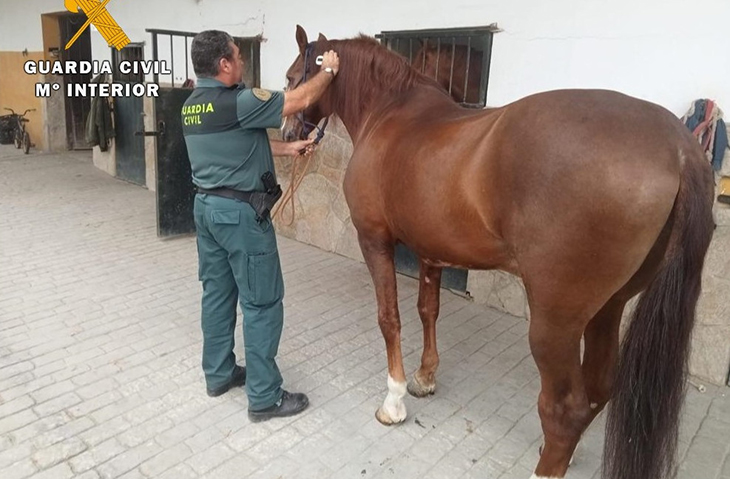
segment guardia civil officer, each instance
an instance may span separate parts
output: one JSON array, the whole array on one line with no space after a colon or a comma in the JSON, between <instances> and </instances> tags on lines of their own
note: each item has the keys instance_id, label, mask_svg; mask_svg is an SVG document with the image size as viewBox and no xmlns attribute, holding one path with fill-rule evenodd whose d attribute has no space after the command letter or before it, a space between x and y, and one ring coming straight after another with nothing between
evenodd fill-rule
<instances>
[{"instance_id":1,"label":"guardia civil officer","mask_svg":"<svg viewBox=\"0 0 730 479\"><path fill-rule=\"evenodd\" d=\"M201 325L203 333L202 364L209 396L219 396L231 388L245 384L249 402L248 416L254 422L297 414L308 406L307 395L282 390L282 379L276 360L283 324L283 280L274 229L267 210L282 193L275 180L273 156L295 156L300 150L313 148L311 140L289 142L269 141L266 128L280 128L284 117L302 111L321 96L338 72L339 58L333 50L324 54L320 72L296 89L287 92L245 88L242 84L243 64L238 47L226 32L210 30L202 32L195 37L191 46L191 56L198 82L182 110L183 130L192 169L193 182L199 188L194 201L194 216L197 233L199 276L203 286ZM243 331L246 368L238 366L233 351L237 300L243 309Z\"/></svg>"}]
</instances>

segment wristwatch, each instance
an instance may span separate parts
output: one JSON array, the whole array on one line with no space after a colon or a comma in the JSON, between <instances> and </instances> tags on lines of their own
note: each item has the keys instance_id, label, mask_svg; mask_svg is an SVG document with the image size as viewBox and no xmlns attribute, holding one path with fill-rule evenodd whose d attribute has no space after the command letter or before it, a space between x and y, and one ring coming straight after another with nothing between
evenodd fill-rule
<instances>
[{"instance_id":1,"label":"wristwatch","mask_svg":"<svg viewBox=\"0 0 730 479\"><path fill-rule=\"evenodd\" d=\"M327 67L323 69L324 72L332 74L334 77L335 75L334 71L331 67Z\"/></svg>"}]
</instances>

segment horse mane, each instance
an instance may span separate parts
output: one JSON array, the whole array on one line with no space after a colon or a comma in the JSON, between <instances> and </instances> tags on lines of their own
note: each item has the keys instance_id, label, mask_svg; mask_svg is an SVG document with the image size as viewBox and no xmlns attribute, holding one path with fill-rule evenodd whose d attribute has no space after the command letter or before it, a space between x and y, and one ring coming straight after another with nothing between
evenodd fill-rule
<instances>
[{"instance_id":1,"label":"horse mane","mask_svg":"<svg viewBox=\"0 0 730 479\"><path fill-rule=\"evenodd\" d=\"M332 86L338 89L337 94L331 96L326 109L330 112L337 112L341 118L356 117L376 98L380 98L384 95L397 95L420 85L429 85L441 89L436 81L424 75L412 68L407 59L383 46L374 38L363 34L351 39L330 41L331 46L340 56L342 66L338 74L337 82ZM357 91L353 91L354 85L357 85Z\"/></svg>"}]
</instances>

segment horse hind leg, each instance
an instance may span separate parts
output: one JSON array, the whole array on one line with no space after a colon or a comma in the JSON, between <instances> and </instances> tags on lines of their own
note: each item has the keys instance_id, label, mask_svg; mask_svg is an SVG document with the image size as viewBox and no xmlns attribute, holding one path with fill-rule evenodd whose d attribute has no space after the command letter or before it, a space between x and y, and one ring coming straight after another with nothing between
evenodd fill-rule
<instances>
[{"instance_id":1,"label":"horse hind leg","mask_svg":"<svg viewBox=\"0 0 730 479\"><path fill-rule=\"evenodd\" d=\"M619 334L619 328L622 314L626 301L614 297L591 319L584 333L584 340L585 348L581 367L585 389L590 411L581 435L604 408L609 400L618 364ZM571 455L568 465L572 465L575 456ZM543 444L540 449L541 456L545 446Z\"/></svg>"},{"instance_id":2,"label":"horse hind leg","mask_svg":"<svg viewBox=\"0 0 730 479\"><path fill-rule=\"evenodd\" d=\"M529 335L531 349L541 377L541 390L538 402L538 409L544 435L544 446L534 476L536 478L559 478L564 477L576 446L591 417L591 412L581 369L580 354L580 341L582 334L582 328L557 328L549 323L545 314L533 312Z\"/></svg>"},{"instance_id":3,"label":"horse hind leg","mask_svg":"<svg viewBox=\"0 0 730 479\"><path fill-rule=\"evenodd\" d=\"M584 333L584 342L585 346L581 368L590 412L584 428L585 430L604 408L609 400L614 381L618 363L619 329L622 313L627 300L613 297L603 307L589 322ZM573 456L570 457L569 466L573 461ZM540 449L540 455L543 450L544 444Z\"/></svg>"},{"instance_id":4,"label":"horse hind leg","mask_svg":"<svg viewBox=\"0 0 730 479\"><path fill-rule=\"evenodd\" d=\"M424 347L421 360L421 366L408 384L408 391L413 397L424 397L434 393L436 386L435 376L439 363L439 357L436 342L436 321L438 317L440 304L440 289L442 268L431 266L421 261L420 266L418 308L419 315L423 325L423 335Z\"/></svg>"},{"instance_id":5,"label":"horse hind leg","mask_svg":"<svg viewBox=\"0 0 730 479\"><path fill-rule=\"evenodd\" d=\"M614 296L603 307L589 323L584 333L584 342L585 346L582 366L583 378L590 409L589 424L597 417L609 401L614 382L618 364L619 346L619 327L626 300Z\"/></svg>"},{"instance_id":6,"label":"horse hind leg","mask_svg":"<svg viewBox=\"0 0 730 479\"><path fill-rule=\"evenodd\" d=\"M407 389L405 372L403 366L401 344L401 326L397 302L397 289L394 260L394 248L392 243L382 238L374 238L358 235L360 246L373 281L378 307L378 323L385 341L386 347L389 373L387 381L388 393L383 404L376 412L376 418L384 425L396 424L405 421L407 414L406 407L403 401Z\"/></svg>"},{"instance_id":7,"label":"horse hind leg","mask_svg":"<svg viewBox=\"0 0 730 479\"><path fill-rule=\"evenodd\" d=\"M590 422L596 418L605 407L612 395L618 366L621 320L627 301L644 290L656 273L666 250L673 222L671 218L665 225L641 266L634 275L599 311L588 324L584 333L585 348L582 367L584 380L591 410Z\"/></svg>"}]
</instances>

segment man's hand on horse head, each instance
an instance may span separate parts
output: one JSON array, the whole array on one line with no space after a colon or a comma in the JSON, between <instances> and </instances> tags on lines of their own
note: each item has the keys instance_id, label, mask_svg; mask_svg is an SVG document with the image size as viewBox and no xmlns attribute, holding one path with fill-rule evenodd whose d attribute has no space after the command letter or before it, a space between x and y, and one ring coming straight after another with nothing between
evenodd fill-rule
<instances>
[{"instance_id":1,"label":"man's hand on horse head","mask_svg":"<svg viewBox=\"0 0 730 479\"><path fill-rule=\"evenodd\" d=\"M339 70L339 57L337 53L333 50L329 50L323 54L323 58L321 68L323 71L328 68L331 68L334 76L336 76Z\"/></svg>"}]
</instances>

